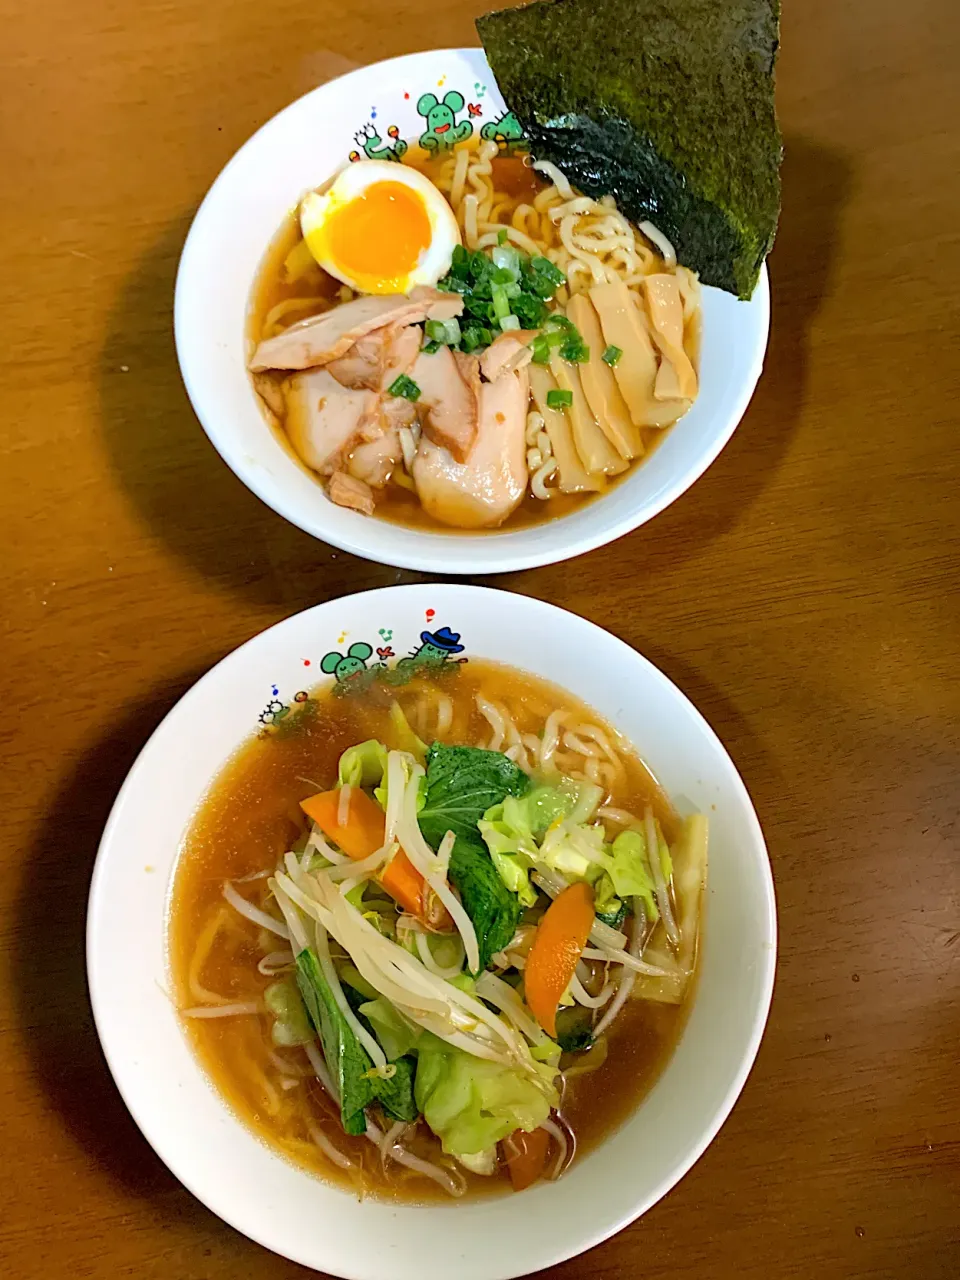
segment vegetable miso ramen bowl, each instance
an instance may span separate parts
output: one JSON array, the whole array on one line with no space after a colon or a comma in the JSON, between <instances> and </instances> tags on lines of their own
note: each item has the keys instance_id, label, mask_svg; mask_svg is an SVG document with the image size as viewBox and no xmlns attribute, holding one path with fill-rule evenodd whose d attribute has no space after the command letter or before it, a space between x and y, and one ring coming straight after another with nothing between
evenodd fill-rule
<instances>
[{"instance_id":1,"label":"vegetable miso ramen bowl","mask_svg":"<svg viewBox=\"0 0 960 1280\"><path fill-rule=\"evenodd\" d=\"M772 881L761 834L745 788L715 735L679 691L634 651L595 626L535 600L470 587L416 586L376 591L319 606L266 631L213 669L166 718L129 774L105 832L91 890L87 960L96 1021L110 1066L130 1110L168 1167L216 1213L259 1242L306 1265L345 1277L424 1277L512 1278L580 1252L625 1225L661 1197L696 1160L731 1109L757 1052L772 989L776 928Z\"/></svg>"},{"instance_id":2,"label":"vegetable miso ramen bowl","mask_svg":"<svg viewBox=\"0 0 960 1280\"><path fill-rule=\"evenodd\" d=\"M735 429L760 373L769 323L765 268L748 301L701 282L667 234L649 219L629 220L612 193L585 195L555 163L537 157L478 49L414 54L357 71L317 89L275 117L239 151L213 186L197 215L184 250L177 286L175 334L184 381L201 422L225 460L266 503L316 537L380 562L442 572L501 571L564 559L612 540L660 512L703 472Z\"/></svg>"}]
</instances>

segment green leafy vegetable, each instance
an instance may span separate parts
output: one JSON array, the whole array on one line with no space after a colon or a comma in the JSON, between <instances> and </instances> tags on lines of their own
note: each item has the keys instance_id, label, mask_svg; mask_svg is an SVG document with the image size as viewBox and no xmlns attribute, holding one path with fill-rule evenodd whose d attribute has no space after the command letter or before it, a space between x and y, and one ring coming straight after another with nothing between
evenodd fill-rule
<instances>
[{"instance_id":1,"label":"green leafy vegetable","mask_svg":"<svg viewBox=\"0 0 960 1280\"><path fill-rule=\"evenodd\" d=\"M477 936L479 955L478 973L486 969L492 955L508 946L515 933L521 914L521 905L516 896L506 887L486 847L478 835L472 837L457 835L449 864L449 878L458 891L464 908L471 920Z\"/></svg>"},{"instance_id":2,"label":"green leafy vegetable","mask_svg":"<svg viewBox=\"0 0 960 1280\"><path fill-rule=\"evenodd\" d=\"M291 976L270 984L264 991L264 1000L269 1011L275 1019L271 1029L271 1036L275 1044L282 1047L306 1044L315 1039L315 1034L311 1026L295 981Z\"/></svg>"},{"instance_id":3,"label":"green leafy vegetable","mask_svg":"<svg viewBox=\"0 0 960 1280\"><path fill-rule=\"evenodd\" d=\"M621 348L613 344L609 344L605 349L601 357L604 363L611 367L615 367L621 359L623 352Z\"/></svg>"},{"instance_id":4,"label":"green leafy vegetable","mask_svg":"<svg viewBox=\"0 0 960 1280\"><path fill-rule=\"evenodd\" d=\"M393 1062L414 1050L423 1032L400 1014L392 1003L382 996L360 1005L358 1011L368 1022L388 1058Z\"/></svg>"},{"instance_id":5,"label":"green leafy vegetable","mask_svg":"<svg viewBox=\"0 0 960 1280\"><path fill-rule=\"evenodd\" d=\"M491 955L508 945L519 921L520 904L502 880L479 833L478 824L486 811L509 796L521 795L530 785L528 776L503 754L471 747L450 747L435 742L427 753L426 802L418 817L423 837L436 850L449 829L456 835L448 873L476 930L480 955L480 971L486 967Z\"/></svg>"},{"instance_id":6,"label":"green leafy vegetable","mask_svg":"<svg viewBox=\"0 0 960 1280\"><path fill-rule=\"evenodd\" d=\"M579 1052L590 1048L594 1042L590 1011L579 1005L559 1010L556 1021L557 1033L557 1043L563 1052Z\"/></svg>"},{"instance_id":7,"label":"green leafy vegetable","mask_svg":"<svg viewBox=\"0 0 960 1280\"><path fill-rule=\"evenodd\" d=\"M612 845L610 875L617 893L622 897L641 897L648 920L655 921L658 917L654 894L654 886L649 867L647 845L643 834L635 830L627 830L617 836Z\"/></svg>"},{"instance_id":8,"label":"green leafy vegetable","mask_svg":"<svg viewBox=\"0 0 960 1280\"><path fill-rule=\"evenodd\" d=\"M609 871L604 870L598 875L589 872L585 878L593 884L595 914L599 914L607 920L611 917L622 917L625 913L624 905L618 897Z\"/></svg>"},{"instance_id":9,"label":"green leafy vegetable","mask_svg":"<svg viewBox=\"0 0 960 1280\"><path fill-rule=\"evenodd\" d=\"M416 1060L409 1056L401 1056L393 1064L396 1068L395 1074L387 1079L376 1078L374 1082L376 1095L380 1103L387 1112L397 1120L411 1122L417 1119L420 1112L415 1100L415 1088Z\"/></svg>"},{"instance_id":10,"label":"green leafy vegetable","mask_svg":"<svg viewBox=\"0 0 960 1280\"><path fill-rule=\"evenodd\" d=\"M305 949L296 958L298 985L311 1020L321 1039L325 1059L336 1081L341 1101L341 1119L345 1132L354 1135L364 1134L366 1126L364 1109L375 1097L374 1083L367 1074L373 1064L343 1016L323 975L315 953L310 949Z\"/></svg>"},{"instance_id":11,"label":"green leafy vegetable","mask_svg":"<svg viewBox=\"0 0 960 1280\"><path fill-rule=\"evenodd\" d=\"M562 409L571 406L573 402L573 396L572 391L564 389L554 388L547 391L546 402L548 407L556 409Z\"/></svg>"},{"instance_id":12,"label":"green leafy vegetable","mask_svg":"<svg viewBox=\"0 0 960 1280\"><path fill-rule=\"evenodd\" d=\"M338 965L338 974L342 984L346 984L363 999L358 1001L358 1006L363 1000L372 1001L379 998L379 993L362 976L354 964L350 960ZM352 1007L355 1002L345 987L345 992Z\"/></svg>"},{"instance_id":13,"label":"green leafy vegetable","mask_svg":"<svg viewBox=\"0 0 960 1280\"><path fill-rule=\"evenodd\" d=\"M471 1156L488 1150L518 1128L530 1132L542 1125L559 1101L555 1086L556 1064L544 1063L538 1067L538 1078L469 1055L426 1033L420 1041L415 1089L416 1101L432 1131L439 1137L446 1154Z\"/></svg>"},{"instance_id":14,"label":"green leafy vegetable","mask_svg":"<svg viewBox=\"0 0 960 1280\"><path fill-rule=\"evenodd\" d=\"M349 748L341 755L338 766L338 778L341 786L373 787L379 784L386 768L387 750L379 741L371 739Z\"/></svg>"},{"instance_id":15,"label":"green leafy vegetable","mask_svg":"<svg viewBox=\"0 0 960 1280\"><path fill-rule=\"evenodd\" d=\"M300 952L296 959L298 986L311 1021L321 1039L325 1060L336 1080L341 1102L341 1119L345 1132L356 1136L365 1133L366 1123L363 1109L376 1099L397 1119L413 1120L417 1114L413 1091L414 1068L410 1059L402 1058L394 1064L396 1069L390 1080L371 1075L372 1061L338 1007L313 950L308 948Z\"/></svg>"},{"instance_id":16,"label":"green leafy vegetable","mask_svg":"<svg viewBox=\"0 0 960 1280\"><path fill-rule=\"evenodd\" d=\"M421 390L417 383L406 374L401 374L388 386L388 395L404 398L411 402L415 402L420 398Z\"/></svg>"},{"instance_id":17,"label":"green leafy vegetable","mask_svg":"<svg viewBox=\"0 0 960 1280\"><path fill-rule=\"evenodd\" d=\"M478 821L491 806L502 802L507 795L518 796L529 790L529 777L503 753L478 748L434 743L427 752L427 787L426 802L419 815L419 824L424 837L432 847L437 848L448 830L474 840L478 839Z\"/></svg>"},{"instance_id":18,"label":"green leafy vegetable","mask_svg":"<svg viewBox=\"0 0 960 1280\"><path fill-rule=\"evenodd\" d=\"M533 787L522 796L508 796L485 812L478 826L496 868L507 888L518 895L521 905L531 907L536 900L536 894L529 882L528 871L537 860L576 878L588 878L592 868L582 858L574 864L564 855L563 842L568 829L591 817L602 795L602 790L594 784L563 778L558 785ZM545 845L545 852L539 847L552 827L556 833ZM598 865L593 875L594 880L605 868ZM589 839L596 845L596 835L592 834ZM554 864L559 860L564 862L564 867ZM601 909L607 904L601 899Z\"/></svg>"},{"instance_id":19,"label":"green leafy vegetable","mask_svg":"<svg viewBox=\"0 0 960 1280\"><path fill-rule=\"evenodd\" d=\"M628 907L626 903L614 897L608 902L604 903L605 910L594 911L598 920L616 930L620 930L625 921L628 914Z\"/></svg>"}]
</instances>

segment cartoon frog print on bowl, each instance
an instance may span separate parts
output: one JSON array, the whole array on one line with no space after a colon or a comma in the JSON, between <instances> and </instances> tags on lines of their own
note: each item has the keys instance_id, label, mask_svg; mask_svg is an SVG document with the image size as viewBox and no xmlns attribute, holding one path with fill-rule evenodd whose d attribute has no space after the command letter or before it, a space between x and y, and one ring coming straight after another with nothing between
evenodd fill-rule
<instances>
[{"instance_id":1,"label":"cartoon frog print on bowl","mask_svg":"<svg viewBox=\"0 0 960 1280\"><path fill-rule=\"evenodd\" d=\"M435 632L423 631L420 636L421 643L412 654L399 660L396 664L396 671L412 672L419 667L434 667L441 666L451 658L453 654L462 652L465 646L460 643L460 633L454 633L445 625Z\"/></svg>"},{"instance_id":2,"label":"cartoon frog print on bowl","mask_svg":"<svg viewBox=\"0 0 960 1280\"><path fill-rule=\"evenodd\" d=\"M393 656L393 650L388 646L376 650L379 661L367 666L374 650L367 642L356 642L349 647L345 654L335 650L325 654L320 664L323 673L334 676L336 683L344 692L363 689L373 680L382 679L389 684L405 684L419 669L439 667L464 650L460 635L444 625L433 632L421 631L419 645L407 656L397 661L392 670L388 667L386 659Z\"/></svg>"},{"instance_id":3,"label":"cartoon frog print on bowl","mask_svg":"<svg viewBox=\"0 0 960 1280\"><path fill-rule=\"evenodd\" d=\"M480 131L480 135L483 140L492 140L504 144L509 148L517 147L526 142L522 126L513 111L507 111L503 116L496 120L489 121L483 125Z\"/></svg>"},{"instance_id":4,"label":"cartoon frog print on bowl","mask_svg":"<svg viewBox=\"0 0 960 1280\"><path fill-rule=\"evenodd\" d=\"M385 142L373 124L365 123L354 135L355 141L367 159L399 162L408 150L408 143L399 136L399 128L395 125L388 126L387 132L390 142ZM360 151L352 151L349 157L352 162L361 159Z\"/></svg>"},{"instance_id":5,"label":"cartoon frog print on bowl","mask_svg":"<svg viewBox=\"0 0 960 1280\"><path fill-rule=\"evenodd\" d=\"M465 101L463 95L454 89L447 93L440 102L434 93L423 94L417 102L417 112L426 119L427 127L418 140L420 147L428 152L435 153L450 149L473 134L473 125L468 118L456 123L456 113L464 109Z\"/></svg>"}]
</instances>

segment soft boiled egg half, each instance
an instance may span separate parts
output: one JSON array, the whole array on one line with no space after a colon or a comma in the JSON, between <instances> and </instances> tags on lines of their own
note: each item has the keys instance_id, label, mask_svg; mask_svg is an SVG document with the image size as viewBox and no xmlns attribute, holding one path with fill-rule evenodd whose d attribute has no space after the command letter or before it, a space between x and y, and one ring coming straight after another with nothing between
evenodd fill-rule
<instances>
[{"instance_id":1,"label":"soft boiled egg half","mask_svg":"<svg viewBox=\"0 0 960 1280\"><path fill-rule=\"evenodd\" d=\"M458 223L447 200L426 176L409 166L387 161L357 161L344 168L325 193L309 192L300 203L300 227L311 255L327 272L359 292L369 294L407 293L414 285L433 285L449 270L454 247L461 243Z\"/></svg>"}]
</instances>

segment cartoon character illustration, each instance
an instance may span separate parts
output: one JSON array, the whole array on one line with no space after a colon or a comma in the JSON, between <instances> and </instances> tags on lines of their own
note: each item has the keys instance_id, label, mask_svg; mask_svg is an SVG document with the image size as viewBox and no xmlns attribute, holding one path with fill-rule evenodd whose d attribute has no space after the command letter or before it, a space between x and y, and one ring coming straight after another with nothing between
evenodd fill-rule
<instances>
[{"instance_id":1,"label":"cartoon character illustration","mask_svg":"<svg viewBox=\"0 0 960 1280\"><path fill-rule=\"evenodd\" d=\"M259 716L259 722L266 727L284 718L289 713L290 708L280 701L276 699L271 699Z\"/></svg>"},{"instance_id":2,"label":"cartoon character illustration","mask_svg":"<svg viewBox=\"0 0 960 1280\"><path fill-rule=\"evenodd\" d=\"M465 102L463 95L456 91L449 91L440 103L433 93L424 94L417 102L417 112L426 119L427 128L419 137L419 146L427 151L434 153L450 149L473 134L473 125L467 118L456 124L456 113L464 108Z\"/></svg>"},{"instance_id":3,"label":"cartoon character illustration","mask_svg":"<svg viewBox=\"0 0 960 1280\"><path fill-rule=\"evenodd\" d=\"M344 656L336 651L328 652L321 660L321 670L326 674L333 674L338 683L345 682L367 670L366 664L373 653L373 648L367 642L358 642L351 645Z\"/></svg>"},{"instance_id":4,"label":"cartoon character illustration","mask_svg":"<svg viewBox=\"0 0 960 1280\"><path fill-rule=\"evenodd\" d=\"M403 671L409 673L418 667L433 667L442 666L455 654L463 651L465 646L460 643L460 633L454 633L445 625L435 632L423 631L420 636L421 644L411 655L398 661L395 669L399 672Z\"/></svg>"},{"instance_id":5,"label":"cartoon character illustration","mask_svg":"<svg viewBox=\"0 0 960 1280\"><path fill-rule=\"evenodd\" d=\"M492 120L483 125L480 132L482 140L494 140L515 148L526 141L522 127L513 111L507 111L503 116L496 120Z\"/></svg>"},{"instance_id":6,"label":"cartoon character illustration","mask_svg":"<svg viewBox=\"0 0 960 1280\"><path fill-rule=\"evenodd\" d=\"M366 123L354 134L354 139L368 159L399 162L408 149L408 143L399 137L399 128L395 125L388 126L387 137L393 140L392 144L383 140L372 123ZM350 161L360 160L360 153L355 151L350 153Z\"/></svg>"}]
</instances>

